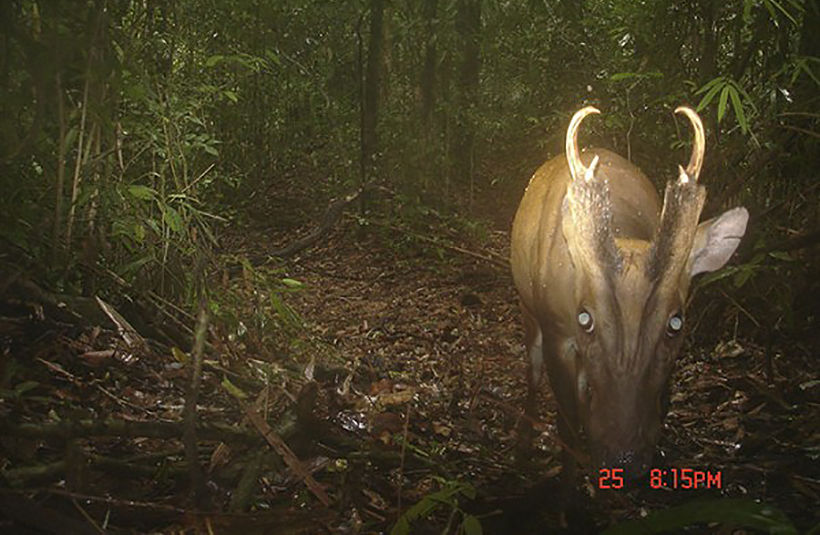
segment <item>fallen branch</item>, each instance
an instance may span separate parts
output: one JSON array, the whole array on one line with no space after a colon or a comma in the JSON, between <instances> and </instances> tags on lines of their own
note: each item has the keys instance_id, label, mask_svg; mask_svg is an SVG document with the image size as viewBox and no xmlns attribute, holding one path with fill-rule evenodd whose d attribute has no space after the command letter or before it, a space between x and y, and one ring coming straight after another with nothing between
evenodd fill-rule
<instances>
[{"instance_id":1,"label":"fallen branch","mask_svg":"<svg viewBox=\"0 0 820 535\"><path fill-rule=\"evenodd\" d=\"M756 255L761 253L766 254L777 251L784 252L799 250L817 246L820 242L820 229L816 229L809 232L793 236L770 245L762 249L751 249L741 256L737 263L741 264L747 262Z\"/></svg>"},{"instance_id":2,"label":"fallen branch","mask_svg":"<svg viewBox=\"0 0 820 535\"><path fill-rule=\"evenodd\" d=\"M305 468L302 463L296 455L285 442L268 424L252 406L243 404L245 411L245 415L279 455L293 472L303 481L307 487L319 500L324 505L330 505L330 499L323 488L316 481Z\"/></svg>"},{"instance_id":3,"label":"fallen branch","mask_svg":"<svg viewBox=\"0 0 820 535\"><path fill-rule=\"evenodd\" d=\"M275 432L255 409L249 405L243 403L242 405L246 415L251 422L280 456L288 466L299 478L303 480L308 489L327 507L330 503L330 499L324 490L312 476L304 467L301 462L281 437Z\"/></svg>"},{"instance_id":4,"label":"fallen branch","mask_svg":"<svg viewBox=\"0 0 820 535\"><path fill-rule=\"evenodd\" d=\"M87 534L96 535L102 532L93 526L68 515L63 511L49 507L38 500L34 500L27 496L3 492L5 493L0 493L0 514L6 524L9 518L14 520L13 526L25 526L35 529L26 532L52 533L71 533L83 535Z\"/></svg>"},{"instance_id":5,"label":"fallen branch","mask_svg":"<svg viewBox=\"0 0 820 535\"><path fill-rule=\"evenodd\" d=\"M192 352L193 362L191 369L191 382L188 388L183 409L183 433L182 437L186 461L188 465L190 481L193 488L195 500L198 505L203 505L206 490L205 485L205 479L198 459L197 434L196 426L199 419L197 408L201 388L205 341L209 316L204 296L200 301L199 313L195 333L195 338ZM198 274L201 279L201 270L197 270Z\"/></svg>"},{"instance_id":6,"label":"fallen branch","mask_svg":"<svg viewBox=\"0 0 820 535\"><path fill-rule=\"evenodd\" d=\"M439 239L429 237L409 231L405 228L386 223L372 222L375 225L384 227L405 234L409 234L415 239L422 241L468 256L487 262L495 266L505 270L509 269L509 263L507 259L491 251L489 254L485 255L454 245L445 242Z\"/></svg>"},{"instance_id":7,"label":"fallen branch","mask_svg":"<svg viewBox=\"0 0 820 535\"><path fill-rule=\"evenodd\" d=\"M169 516L178 516L180 521L190 522L197 519L219 519L224 526L230 520L232 526L238 526L237 518L242 518L247 522L248 532L257 532L269 528L264 532L287 533L304 533L306 527L311 528L308 532L320 532L322 527L326 527L333 514L329 511L304 511L294 510L289 503L267 512L238 515L234 513L221 513L210 510L204 511L183 508L168 504L88 494L53 488L39 490L40 494L62 497L74 501L102 504L107 508L126 514L130 511L139 512L144 519L150 515ZM30 512L31 508L23 505L36 503L30 496L31 490L11 491L0 489L0 508L3 512L18 511L14 516L24 524L24 520L37 519L37 512ZM61 522L61 530L52 530L47 533L85 533L79 529L75 530L73 522ZM21 496L20 502L12 502L12 507L4 509L9 503L9 497Z\"/></svg>"},{"instance_id":8,"label":"fallen branch","mask_svg":"<svg viewBox=\"0 0 820 535\"><path fill-rule=\"evenodd\" d=\"M251 263L255 266L263 264L271 257L275 257L284 258L289 257L315 244L326 234L332 229L341 217L345 208L359 198L364 190L360 189L340 199L333 200L329 205L317 228L316 228L303 237L282 248L269 251L263 255L258 255L251 258Z\"/></svg>"},{"instance_id":9,"label":"fallen branch","mask_svg":"<svg viewBox=\"0 0 820 535\"><path fill-rule=\"evenodd\" d=\"M153 478L157 472L157 462L162 461L167 461L167 457L179 454L175 451L127 460L96 455L91 455L84 459L84 468L107 472L121 478L129 478L144 477ZM61 460L50 463L24 466L5 470L3 476L8 485L15 488L23 488L50 483L56 480L65 478L68 468L67 460ZM166 463L162 468L164 475L174 477L187 473L187 467L180 464Z\"/></svg>"},{"instance_id":10,"label":"fallen branch","mask_svg":"<svg viewBox=\"0 0 820 535\"><path fill-rule=\"evenodd\" d=\"M68 421L53 423L34 424L30 423L18 424L0 423L0 436L11 436L27 438L51 438L64 439L99 436L160 438L178 439L182 434L184 425L180 422L168 422L158 421L148 422L117 420L110 419L105 421L91 420ZM195 430L200 440L228 441L252 441L257 438L257 434L224 424L210 424L200 423Z\"/></svg>"}]
</instances>

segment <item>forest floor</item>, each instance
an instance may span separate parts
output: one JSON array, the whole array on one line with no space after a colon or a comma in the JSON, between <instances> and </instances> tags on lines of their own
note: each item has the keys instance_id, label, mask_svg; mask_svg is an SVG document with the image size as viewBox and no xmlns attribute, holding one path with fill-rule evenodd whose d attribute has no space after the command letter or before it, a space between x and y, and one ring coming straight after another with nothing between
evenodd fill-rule
<instances>
[{"instance_id":1,"label":"forest floor","mask_svg":"<svg viewBox=\"0 0 820 535\"><path fill-rule=\"evenodd\" d=\"M199 458L207 471L208 505L191 506L180 426L190 375L183 352L150 342L144 352L129 352L127 337L105 318L73 327L58 307L43 307L34 323L26 304L3 302L0 408L0 450L5 485L0 486L0 527L38 526L27 533L85 533L217 528L216 533L479 533L479 523L485 533L597 533L607 526L678 506L664 521L718 521L757 514L759 507L774 506L802 531L816 525L820 490L817 456L820 419L816 358L809 345L763 346L726 336L716 344L698 343L706 325L690 333L672 380L672 400L659 447L664 467L709 472L713 481L696 489L652 489L646 480L622 490L600 490L596 478L580 478L573 506L565 509L559 499L560 452L553 401L545 382L541 391L534 452L526 459L516 458L517 428L522 417L526 368L517 299L506 263L512 206L496 207L490 200L508 196L488 192L472 218L446 218L429 209L403 218L369 215L364 230L351 212L321 242L282 263L245 269L239 276L215 281L210 289L218 302L230 287L244 289L247 298L231 307L223 300L214 321L199 400ZM255 256L288 244L311 227L323 210L307 191L295 190L258 207L251 222L225 236L226 253ZM289 445L302 468L273 454L249 421L247 405L260 413ZM282 281L272 316L270 296L252 281ZM759 527L786 522L768 512ZM246 396L244 412L235 398L241 390ZM754 502L728 502L726 498L751 498ZM231 316L235 332L226 331Z\"/></svg>"},{"instance_id":2,"label":"forest floor","mask_svg":"<svg viewBox=\"0 0 820 535\"><path fill-rule=\"evenodd\" d=\"M628 490L600 491L594 478L582 481L582 511L567 519L557 499L560 449L555 426L555 407L545 381L542 386L533 457L516 460L517 431L526 391L523 337L516 295L506 263L513 206L499 206L493 201L512 196L485 191L473 218L484 231L431 214L411 230L373 219L363 233L352 216L338 226L322 244L289 261L283 274L306 284L289 302L306 322L306 331L348 370L325 385L329 400L324 416L379 455L345 465L346 475L329 486L339 492L339 527L380 531L394 524L401 510L412 524L411 533L440 533L444 525L468 531L474 514L489 533L597 532L614 520L639 517L652 510L683 504L680 515L690 515L684 505L695 500L726 497L751 497L780 508L803 529L816 523L818 473L810 445L817 441L818 406L811 403L813 357L803 349L785 356L782 348L765 348L738 339L725 339L710 347L701 346L692 332L673 377L671 409L659 449L666 454L662 466L695 471L721 477L720 488L702 483L695 489L653 490L645 479ZM271 236L273 242L293 239L290 231ZM408 514L407 506L422 504Z\"/></svg>"}]
</instances>

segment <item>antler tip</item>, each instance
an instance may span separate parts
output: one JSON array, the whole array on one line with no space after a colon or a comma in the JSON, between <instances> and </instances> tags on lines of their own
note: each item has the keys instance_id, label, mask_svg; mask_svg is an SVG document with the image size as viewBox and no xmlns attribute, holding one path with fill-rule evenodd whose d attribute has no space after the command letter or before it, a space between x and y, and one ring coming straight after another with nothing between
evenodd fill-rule
<instances>
[{"instance_id":1,"label":"antler tip","mask_svg":"<svg viewBox=\"0 0 820 535\"><path fill-rule=\"evenodd\" d=\"M599 162L599 157L596 153L590 165L586 170L584 174L585 181L588 182L594 178L594 174L597 166Z\"/></svg>"},{"instance_id":2,"label":"antler tip","mask_svg":"<svg viewBox=\"0 0 820 535\"><path fill-rule=\"evenodd\" d=\"M678 164L679 172L679 179L681 184L686 184L689 182L690 178L683 166L679 165Z\"/></svg>"}]
</instances>

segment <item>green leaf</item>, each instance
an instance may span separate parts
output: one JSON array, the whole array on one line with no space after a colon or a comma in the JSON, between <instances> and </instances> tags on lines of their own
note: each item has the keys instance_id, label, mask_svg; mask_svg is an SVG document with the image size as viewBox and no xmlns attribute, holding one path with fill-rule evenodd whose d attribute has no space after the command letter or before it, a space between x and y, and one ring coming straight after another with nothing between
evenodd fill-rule
<instances>
[{"instance_id":1,"label":"green leaf","mask_svg":"<svg viewBox=\"0 0 820 535\"><path fill-rule=\"evenodd\" d=\"M205 66L208 68L214 67L216 65L224 59L224 56L220 55L213 55L208 58L205 63Z\"/></svg>"},{"instance_id":2,"label":"green leaf","mask_svg":"<svg viewBox=\"0 0 820 535\"><path fill-rule=\"evenodd\" d=\"M626 79L633 78L637 76L636 73L628 72L619 72L621 73L616 73L611 76L610 79L612 81L620 81Z\"/></svg>"},{"instance_id":3,"label":"green leaf","mask_svg":"<svg viewBox=\"0 0 820 535\"><path fill-rule=\"evenodd\" d=\"M410 522L411 522L417 519L426 517L441 506L442 502L438 501L433 497L439 493L434 493L424 497L405 512L403 516Z\"/></svg>"},{"instance_id":4,"label":"green leaf","mask_svg":"<svg viewBox=\"0 0 820 535\"><path fill-rule=\"evenodd\" d=\"M711 102L714 97L725 85L725 80L723 77L719 77L708 83L695 94L698 94L704 91L709 86L708 90L697 106L696 111L702 111Z\"/></svg>"},{"instance_id":5,"label":"green leaf","mask_svg":"<svg viewBox=\"0 0 820 535\"><path fill-rule=\"evenodd\" d=\"M788 252L784 251L774 251L769 253L769 256L776 259L789 262L794 261L794 259Z\"/></svg>"},{"instance_id":6,"label":"green leaf","mask_svg":"<svg viewBox=\"0 0 820 535\"><path fill-rule=\"evenodd\" d=\"M391 530L389 535L409 535L410 531L410 526L408 521L403 514L397 521Z\"/></svg>"},{"instance_id":7,"label":"green leaf","mask_svg":"<svg viewBox=\"0 0 820 535\"><path fill-rule=\"evenodd\" d=\"M752 275L754 271L751 267L745 267L739 270L734 278L733 283L736 288L741 288L749 279Z\"/></svg>"},{"instance_id":8,"label":"green leaf","mask_svg":"<svg viewBox=\"0 0 820 535\"><path fill-rule=\"evenodd\" d=\"M146 223L151 230L155 233L157 234L161 234L161 231L157 221L153 218L147 218Z\"/></svg>"},{"instance_id":9,"label":"green leaf","mask_svg":"<svg viewBox=\"0 0 820 535\"><path fill-rule=\"evenodd\" d=\"M820 63L820 58L814 57L808 56L810 57L803 57L797 60L796 73L792 81L792 84L801 71L806 73L815 83L815 84L820 85L820 80L814 73L811 67L810 62Z\"/></svg>"},{"instance_id":10,"label":"green leaf","mask_svg":"<svg viewBox=\"0 0 820 535\"><path fill-rule=\"evenodd\" d=\"M153 260L153 255L149 253L149 254L135 259L119 268L119 272L124 275L132 275L137 273L142 267L148 263Z\"/></svg>"},{"instance_id":11,"label":"green leaf","mask_svg":"<svg viewBox=\"0 0 820 535\"><path fill-rule=\"evenodd\" d=\"M737 272L737 268L733 267L729 267L724 269L703 275L698 282L698 287L701 288L718 281L724 279L733 275Z\"/></svg>"},{"instance_id":12,"label":"green leaf","mask_svg":"<svg viewBox=\"0 0 820 535\"><path fill-rule=\"evenodd\" d=\"M708 91L713 90L715 86L722 86L724 82L724 76L718 76L705 84L694 94L701 94Z\"/></svg>"},{"instance_id":13,"label":"green leaf","mask_svg":"<svg viewBox=\"0 0 820 535\"><path fill-rule=\"evenodd\" d=\"M213 156L219 156L219 154L218 150L214 147L210 145L203 145L203 150L207 153Z\"/></svg>"},{"instance_id":14,"label":"green leaf","mask_svg":"<svg viewBox=\"0 0 820 535\"><path fill-rule=\"evenodd\" d=\"M731 86L727 84L723 88L720 95L718 107L717 116L718 123L720 123L725 113L728 95L729 91L731 90Z\"/></svg>"},{"instance_id":15,"label":"green leaf","mask_svg":"<svg viewBox=\"0 0 820 535\"><path fill-rule=\"evenodd\" d=\"M611 527L602 533L606 535L624 535L636 533L653 534L679 530L691 525L715 522L729 524L736 528L744 527L771 534L796 535L798 531L782 512L767 504L761 504L749 499L715 499L713 500L695 500L682 505L654 512L642 519L623 522Z\"/></svg>"},{"instance_id":16,"label":"green leaf","mask_svg":"<svg viewBox=\"0 0 820 535\"><path fill-rule=\"evenodd\" d=\"M14 393L16 396L20 396L23 394L40 386L40 383L35 381L24 381L14 386Z\"/></svg>"},{"instance_id":17,"label":"green leaf","mask_svg":"<svg viewBox=\"0 0 820 535\"><path fill-rule=\"evenodd\" d=\"M265 51L265 56L274 63L278 66L281 66L281 61L279 55L272 50L269 49Z\"/></svg>"},{"instance_id":18,"label":"green leaf","mask_svg":"<svg viewBox=\"0 0 820 535\"><path fill-rule=\"evenodd\" d=\"M736 83L733 83L733 86L737 89L739 93L743 98L746 105L753 109L756 109L754 102L746 90L741 86Z\"/></svg>"},{"instance_id":19,"label":"green leaf","mask_svg":"<svg viewBox=\"0 0 820 535\"><path fill-rule=\"evenodd\" d=\"M188 203L195 203L200 204L200 201L195 197L182 193L175 193L167 195L168 201L182 201Z\"/></svg>"},{"instance_id":20,"label":"green leaf","mask_svg":"<svg viewBox=\"0 0 820 535\"><path fill-rule=\"evenodd\" d=\"M747 23L750 21L751 8L753 7L754 0L744 0L743 11L743 21Z\"/></svg>"},{"instance_id":21,"label":"green leaf","mask_svg":"<svg viewBox=\"0 0 820 535\"><path fill-rule=\"evenodd\" d=\"M165 224L169 227L172 232L178 233L182 230L183 226L182 219L178 211L171 206L167 205L163 207L163 220Z\"/></svg>"},{"instance_id":22,"label":"green leaf","mask_svg":"<svg viewBox=\"0 0 820 535\"><path fill-rule=\"evenodd\" d=\"M790 5L800 12L805 12L805 9L802 3L805 0L787 0Z\"/></svg>"},{"instance_id":23,"label":"green leaf","mask_svg":"<svg viewBox=\"0 0 820 535\"><path fill-rule=\"evenodd\" d=\"M473 516L474 515L465 514L462 524L463 530L466 535L483 535L483 532L481 524L477 517Z\"/></svg>"},{"instance_id":24,"label":"green leaf","mask_svg":"<svg viewBox=\"0 0 820 535\"><path fill-rule=\"evenodd\" d=\"M130 195L140 200L144 200L148 201L154 199L156 195L156 191L149 187L142 185L128 185L128 191Z\"/></svg>"},{"instance_id":25,"label":"green leaf","mask_svg":"<svg viewBox=\"0 0 820 535\"><path fill-rule=\"evenodd\" d=\"M64 145L67 151L71 150L78 134L79 130L77 126L73 126L75 127L70 128L66 134L64 141Z\"/></svg>"},{"instance_id":26,"label":"green leaf","mask_svg":"<svg viewBox=\"0 0 820 535\"><path fill-rule=\"evenodd\" d=\"M435 479L444 487L439 490L426 495L418 502L405 511L400 517L391 530L391 535L409 533L411 523L420 518L425 518L443 506L447 506L455 510L459 511L457 495L462 494L474 500L475 494L475 488L467 483L435 477ZM465 514L461 525L464 533L471 535L482 535L481 525L477 518L470 515Z\"/></svg>"},{"instance_id":27,"label":"green leaf","mask_svg":"<svg viewBox=\"0 0 820 535\"><path fill-rule=\"evenodd\" d=\"M776 20L774 14L773 10L770 8L769 4L770 4L779 10L785 17L789 19L790 23L791 21L796 27L798 24L796 20L778 1L774 0L765 0L767 7L772 15L772 18Z\"/></svg>"},{"instance_id":28,"label":"green leaf","mask_svg":"<svg viewBox=\"0 0 820 535\"><path fill-rule=\"evenodd\" d=\"M768 12L773 23L775 27L779 28L779 23L776 14L772 5L771 0L763 0L764 5Z\"/></svg>"},{"instance_id":29,"label":"green leaf","mask_svg":"<svg viewBox=\"0 0 820 535\"><path fill-rule=\"evenodd\" d=\"M146 234L145 227L141 224L137 222L133 222L135 223L130 227L132 232L131 231L131 236L136 242L141 243L145 240Z\"/></svg>"},{"instance_id":30,"label":"green leaf","mask_svg":"<svg viewBox=\"0 0 820 535\"><path fill-rule=\"evenodd\" d=\"M235 385L226 377L224 377L220 385L231 395L236 398L241 399L247 399L248 395L241 389Z\"/></svg>"},{"instance_id":31,"label":"green leaf","mask_svg":"<svg viewBox=\"0 0 820 535\"><path fill-rule=\"evenodd\" d=\"M741 126L741 129L744 134L748 131L748 124L743 110L743 106L738 93L733 86L730 96L732 101L732 106L739 125Z\"/></svg>"},{"instance_id":32,"label":"green leaf","mask_svg":"<svg viewBox=\"0 0 820 535\"><path fill-rule=\"evenodd\" d=\"M183 351L176 346L172 346L171 351L173 356L176 360L182 364L187 364L189 360L188 354Z\"/></svg>"},{"instance_id":33,"label":"green leaf","mask_svg":"<svg viewBox=\"0 0 820 535\"><path fill-rule=\"evenodd\" d=\"M126 97L132 101L139 102L148 100L149 93L141 81L133 81L127 80L123 86L123 92Z\"/></svg>"},{"instance_id":34,"label":"green leaf","mask_svg":"<svg viewBox=\"0 0 820 535\"><path fill-rule=\"evenodd\" d=\"M293 289L300 289L304 287L303 283L297 280L289 278L284 278L280 281L287 287Z\"/></svg>"},{"instance_id":35,"label":"green leaf","mask_svg":"<svg viewBox=\"0 0 820 535\"><path fill-rule=\"evenodd\" d=\"M469 499L474 500L476 496L476 491L474 487L467 483L463 483L459 489L460 493Z\"/></svg>"},{"instance_id":36,"label":"green leaf","mask_svg":"<svg viewBox=\"0 0 820 535\"><path fill-rule=\"evenodd\" d=\"M288 306L283 302L280 296L275 293L271 293L270 298L271 305L277 315L283 322L292 327L300 327L301 321L298 315Z\"/></svg>"}]
</instances>

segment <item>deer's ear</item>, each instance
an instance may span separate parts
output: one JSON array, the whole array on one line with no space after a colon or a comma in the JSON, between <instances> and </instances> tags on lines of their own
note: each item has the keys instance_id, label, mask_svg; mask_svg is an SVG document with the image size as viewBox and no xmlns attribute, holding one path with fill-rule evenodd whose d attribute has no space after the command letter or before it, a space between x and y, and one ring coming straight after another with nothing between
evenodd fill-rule
<instances>
[{"instance_id":1,"label":"deer's ear","mask_svg":"<svg viewBox=\"0 0 820 535\"><path fill-rule=\"evenodd\" d=\"M727 211L717 217L701 223L698 227L689 260L689 272L692 277L700 273L714 271L723 267L735 251L739 244L745 232L749 216L748 211L743 207L739 207Z\"/></svg>"}]
</instances>

